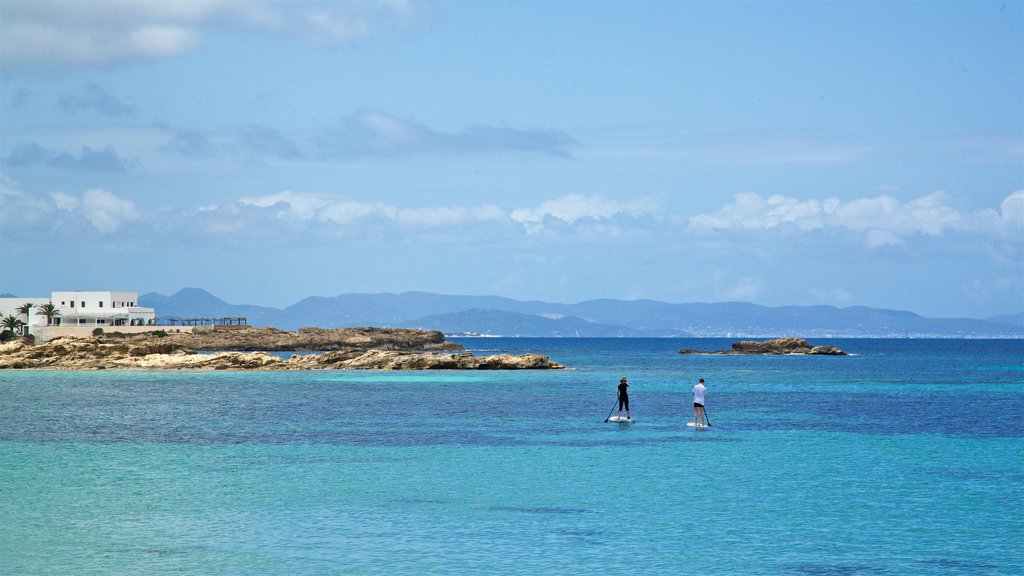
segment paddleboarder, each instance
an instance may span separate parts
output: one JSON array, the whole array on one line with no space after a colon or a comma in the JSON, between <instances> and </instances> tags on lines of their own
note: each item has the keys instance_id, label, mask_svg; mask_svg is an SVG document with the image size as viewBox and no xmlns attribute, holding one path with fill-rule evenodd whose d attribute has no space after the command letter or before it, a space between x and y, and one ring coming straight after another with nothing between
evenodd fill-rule
<instances>
[{"instance_id":1,"label":"paddleboarder","mask_svg":"<svg viewBox=\"0 0 1024 576\"><path fill-rule=\"evenodd\" d=\"M627 418L627 420L631 420L629 407L628 388L628 380L624 377L621 379L617 389L618 401L618 416L621 418L623 407L625 407Z\"/></svg>"},{"instance_id":2,"label":"paddleboarder","mask_svg":"<svg viewBox=\"0 0 1024 576\"><path fill-rule=\"evenodd\" d=\"M705 416L704 404L706 393L706 389L703 378L701 378L693 389L694 422L697 427L704 426Z\"/></svg>"}]
</instances>

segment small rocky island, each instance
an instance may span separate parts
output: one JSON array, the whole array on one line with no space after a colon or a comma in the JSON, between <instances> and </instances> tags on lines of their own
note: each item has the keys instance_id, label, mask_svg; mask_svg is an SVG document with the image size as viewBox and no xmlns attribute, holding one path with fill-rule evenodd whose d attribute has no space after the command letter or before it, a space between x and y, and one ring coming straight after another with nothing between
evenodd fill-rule
<instances>
[{"instance_id":1,"label":"small rocky island","mask_svg":"<svg viewBox=\"0 0 1024 576\"><path fill-rule=\"evenodd\" d=\"M846 356L846 352L834 346L813 346L801 338L780 338L766 341L742 341L733 343L730 350L708 351L701 351L689 349L679 350L679 354L705 354L728 355L815 355Z\"/></svg>"},{"instance_id":2,"label":"small rocky island","mask_svg":"<svg viewBox=\"0 0 1024 576\"><path fill-rule=\"evenodd\" d=\"M156 332L137 334L106 333L86 338L58 337L37 345L20 340L0 344L0 369L98 370L102 369L183 370L311 370L344 369L412 370L441 369L474 370L532 369L561 369L565 367L538 354L474 356L458 344L446 340L441 332L409 329L374 328L349 328L335 329L303 328L296 332L246 326L190 332ZM293 354L289 357L269 354L273 351L320 352L315 354Z\"/></svg>"}]
</instances>

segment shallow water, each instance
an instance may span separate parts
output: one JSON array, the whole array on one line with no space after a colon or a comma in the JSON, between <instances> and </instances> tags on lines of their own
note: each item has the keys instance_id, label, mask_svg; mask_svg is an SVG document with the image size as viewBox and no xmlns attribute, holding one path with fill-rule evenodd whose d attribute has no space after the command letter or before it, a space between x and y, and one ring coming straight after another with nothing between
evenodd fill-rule
<instances>
[{"instance_id":1,"label":"shallow water","mask_svg":"<svg viewBox=\"0 0 1024 576\"><path fill-rule=\"evenodd\" d=\"M564 371L440 372L2 372L0 382L0 572L15 574L498 574L582 574L626 569L643 574L1024 574L1024 341L956 340L829 340L854 357L680 356L678 348L727 349L725 340L613 339L461 339L477 353L538 351L574 368ZM706 378L711 429L703 433L684 426L692 416L690 389L698 377ZM605 424L619 377L629 376L634 425Z\"/></svg>"}]
</instances>

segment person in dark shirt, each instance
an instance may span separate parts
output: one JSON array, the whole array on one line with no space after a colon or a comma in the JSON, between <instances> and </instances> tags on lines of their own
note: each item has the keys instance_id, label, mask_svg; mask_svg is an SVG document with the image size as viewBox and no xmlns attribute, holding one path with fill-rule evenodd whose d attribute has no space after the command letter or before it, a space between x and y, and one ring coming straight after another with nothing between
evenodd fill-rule
<instances>
[{"instance_id":1,"label":"person in dark shirt","mask_svg":"<svg viewBox=\"0 0 1024 576\"><path fill-rule=\"evenodd\" d=\"M629 405L628 390L628 381L624 376L620 381L617 389L618 399L618 417L621 418L623 407L625 407L627 419L631 420Z\"/></svg>"}]
</instances>

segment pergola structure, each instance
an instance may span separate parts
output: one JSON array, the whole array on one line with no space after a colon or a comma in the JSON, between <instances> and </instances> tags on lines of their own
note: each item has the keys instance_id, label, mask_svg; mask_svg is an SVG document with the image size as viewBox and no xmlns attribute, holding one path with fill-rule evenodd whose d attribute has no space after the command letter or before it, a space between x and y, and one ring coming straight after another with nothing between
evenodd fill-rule
<instances>
[{"instance_id":1,"label":"pergola structure","mask_svg":"<svg viewBox=\"0 0 1024 576\"><path fill-rule=\"evenodd\" d=\"M159 318L157 323L161 325L179 326L206 326L229 325L247 325L247 317L221 317L217 318L203 317L191 317L187 318L171 317Z\"/></svg>"}]
</instances>

